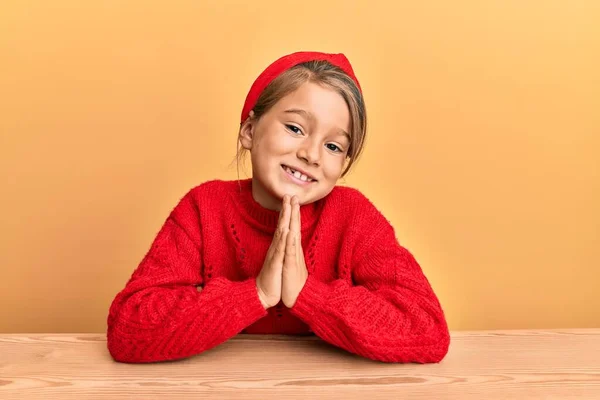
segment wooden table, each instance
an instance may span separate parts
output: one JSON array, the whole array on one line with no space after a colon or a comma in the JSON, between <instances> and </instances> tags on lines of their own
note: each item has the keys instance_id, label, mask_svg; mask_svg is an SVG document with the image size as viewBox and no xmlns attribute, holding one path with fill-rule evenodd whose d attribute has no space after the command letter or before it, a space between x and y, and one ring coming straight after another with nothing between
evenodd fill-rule
<instances>
[{"instance_id":1,"label":"wooden table","mask_svg":"<svg viewBox=\"0 0 600 400\"><path fill-rule=\"evenodd\" d=\"M126 364L114 362L107 352L105 334L0 334L0 399L144 399L192 399L204 398L244 399L419 399L600 399L600 329L581 329L577 330L554 330L453 332L450 352L440 364L388 364L361 358L334 347L314 336L308 337L240 335L200 355L183 360L149 364Z\"/></svg>"}]
</instances>

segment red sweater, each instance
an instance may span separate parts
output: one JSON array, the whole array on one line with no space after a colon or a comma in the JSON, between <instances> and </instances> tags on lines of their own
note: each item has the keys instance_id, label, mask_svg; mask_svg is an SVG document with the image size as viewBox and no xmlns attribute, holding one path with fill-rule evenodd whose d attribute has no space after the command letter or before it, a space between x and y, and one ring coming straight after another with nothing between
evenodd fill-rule
<instances>
[{"instance_id":1,"label":"red sweater","mask_svg":"<svg viewBox=\"0 0 600 400\"><path fill-rule=\"evenodd\" d=\"M201 353L218 345L240 333L259 334L314 334L333 345L367 358L388 362L439 362L447 354L450 338L443 310L427 279L412 254L398 243L394 229L388 221L363 194L353 188L337 186L323 199L301 207L301 226L302 244L309 276L293 307L289 309L281 303L267 310L261 305L256 288L256 277L261 269L278 222L279 212L264 208L251 197L252 179L237 181L213 180L192 188L172 210L143 259L111 304L107 321L108 350L116 361L136 363L180 359ZM200 293L195 286L202 286Z\"/></svg>"}]
</instances>

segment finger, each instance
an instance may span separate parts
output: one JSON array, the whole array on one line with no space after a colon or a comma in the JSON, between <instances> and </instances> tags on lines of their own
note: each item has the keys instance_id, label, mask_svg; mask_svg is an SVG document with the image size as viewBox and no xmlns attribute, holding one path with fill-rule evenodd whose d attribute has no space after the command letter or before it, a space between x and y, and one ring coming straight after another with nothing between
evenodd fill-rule
<instances>
[{"instance_id":1,"label":"finger","mask_svg":"<svg viewBox=\"0 0 600 400\"><path fill-rule=\"evenodd\" d=\"M283 204L284 210L281 223L285 228L289 230L290 225L291 211L290 200L290 196L286 195L284 197L284 202Z\"/></svg>"},{"instance_id":2,"label":"finger","mask_svg":"<svg viewBox=\"0 0 600 400\"><path fill-rule=\"evenodd\" d=\"M287 194L283 196L282 205L280 209L279 216L279 225L281 224L283 213L285 208L286 198Z\"/></svg>"},{"instance_id":3,"label":"finger","mask_svg":"<svg viewBox=\"0 0 600 400\"><path fill-rule=\"evenodd\" d=\"M273 260L275 266L280 266L283 264L285 256L285 248L289 234L287 231L284 231L281 236L279 241L276 246L274 251Z\"/></svg>"},{"instance_id":4,"label":"finger","mask_svg":"<svg viewBox=\"0 0 600 400\"><path fill-rule=\"evenodd\" d=\"M297 196L294 196L291 201L292 209L290 225L290 230L291 232L295 232L296 234L300 232L300 209L299 200Z\"/></svg>"},{"instance_id":5,"label":"finger","mask_svg":"<svg viewBox=\"0 0 600 400\"><path fill-rule=\"evenodd\" d=\"M266 258L270 263L274 261L280 260L285 254L285 246L287 235L287 231L289 231L289 222L286 222L286 215L290 213L288 204L287 206L289 196L286 194L283 199L282 206L280 210L280 215L278 225L274 234L272 244L269 248L267 253Z\"/></svg>"},{"instance_id":6,"label":"finger","mask_svg":"<svg viewBox=\"0 0 600 400\"><path fill-rule=\"evenodd\" d=\"M282 206L280 210L280 215L279 222L273 237L272 243L267 252L266 258L270 263L280 258L279 251L282 242L285 243L286 239L286 232L289 228L285 221L285 213L287 212L286 199L287 195L284 195L284 201L282 202ZM284 247L282 253L285 249Z\"/></svg>"},{"instance_id":7,"label":"finger","mask_svg":"<svg viewBox=\"0 0 600 400\"><path fill-rule=\"evenodd\" d=\"M280 215L278 223L278 226L284 226L285 224L284 218L286 209L286 204L288 204L289 200L289 195L285 194L282 200L282 203L280 211Z\"/></svg>"},{"instance_id":8,"label":"finger","mask_svg":"<svg viewBox=\"0 0 600 400\"><path fill-rule=\"evenodd\" d=\"M283 233L281 229L277 228L274 234L274 235L271 246L269 247L265 258L269 261L274 257L276 250L281 239L281 237Z\"/></svg>"},{"instance_id":9,"label":"finger","mask_svg":"<svg viewBox=\"0 0 600 400\"><path fill-rule=\"evenodd\" d=\"M286 243L285 250L287 256L286 261L290 260L294 260L296 252L295 250L297 230L294 220L295 219L294 215L296 212L295 210L296 196L290 197L290 207L289 205L290 213L290 229L286 239Z\"/></svg>"},{"instance_id":10,"label":"finger","mask_svg":"<svg viewBox=\"0 0 600 400\"><path fill-rule=\"evenodd\" d=\"M297 233L294 231L290 231L287 236L286 241L285 254L286 252L286 263L289 261L295 260L296 250L297 240L296 242Z\"/></svg>"},{"instance_id":11,"label":"finger","mask_svg":"<svg viewBox=\"0 0 600 400\"><path fill-rule=\"evenodd\" d=\"M287 194L285 194L282 199L282 206L281 210L285 209L284 208L283 206L287 203L289 202L289 197L291 197Z\"/></svg>"},{"instance_id":12,"label":"finger","mask_svg":"<svg viewBox=\"0 0 600 400\"><path fill-rule=\"evenodd\" d=\"M288 224L286 224L285 219L286 207L287 209L286 202L287 204L286 197L289 195L284 195L284 196L280 210L278 224L278 225L276 229L274 240L276 244L277 243L282 239L283 234L286 229L288 229Z\"/></svg>"}]
</instances>

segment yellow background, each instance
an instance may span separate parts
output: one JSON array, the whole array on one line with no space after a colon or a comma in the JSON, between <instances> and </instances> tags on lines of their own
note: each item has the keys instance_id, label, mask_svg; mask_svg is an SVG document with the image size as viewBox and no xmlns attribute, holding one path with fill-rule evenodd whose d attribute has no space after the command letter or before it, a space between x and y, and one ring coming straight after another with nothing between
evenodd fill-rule
<instances>
[{"instance_id":1,"label":"yellow background","mask_svg":"<svg viewBox=\"0 0 600 400\"><path fill-rule=\"evenodd\" d=\"M400 242L414 253L441 300L452 330L477 329L600 327L600 40L600 1L360 1L216 1L15 1L2 2L0 14L0 218L0 332L104 332L108 307L144 255L171 208L189 188L211 178L235 179L236 138L242 104L253 79L275 58L300 49L346 53L364 89L370 120L365 156L342 184L356 187L365 193L394 225Z\"/></svg>"}]
</instances>

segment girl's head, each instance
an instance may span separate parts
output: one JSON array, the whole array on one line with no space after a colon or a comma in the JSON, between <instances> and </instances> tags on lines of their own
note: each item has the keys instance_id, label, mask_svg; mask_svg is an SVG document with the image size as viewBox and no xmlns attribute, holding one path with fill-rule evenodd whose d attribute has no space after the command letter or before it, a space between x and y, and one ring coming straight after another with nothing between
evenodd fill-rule
<instances>
[{"instance_id":1,"label":"girl's head","mask_svg":"<svg viewBox=\"0 0 600 400\"><path fill-rule=\"evenodd\" d=\"M332 54L312 52L298 52L283 57L274 62L257 78L249 92L243 109L238 140L241 145L237 155L238 161L248 150L251 154L253 195L256 201L266 208L279 210L284 194L298 195L301 204L307 204L319 200L331 192L340 177L344 177L362 152L365 140L367 121L365 107L360 85L347 58L342 54Z\"/></svg>"}]
</instances>

